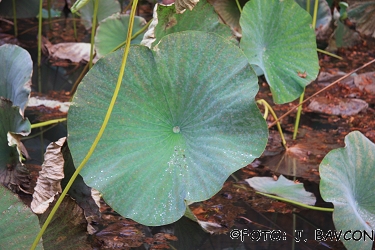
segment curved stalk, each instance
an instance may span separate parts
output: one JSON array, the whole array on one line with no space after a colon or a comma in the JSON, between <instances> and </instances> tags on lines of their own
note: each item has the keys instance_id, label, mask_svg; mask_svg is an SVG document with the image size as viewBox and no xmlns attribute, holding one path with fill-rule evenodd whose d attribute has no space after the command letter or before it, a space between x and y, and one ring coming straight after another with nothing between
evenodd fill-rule
<instances>
[{"instance_id":1,"label":"curved stalk","mask_svg":"<svg viewBox=\"0 0 375 250\"><path fill-rule=\"evenodd\" d=\"M262 105L266 107L266 109L270 111L275 120L277 120L277 127L281 137L283 146L286 148L284 149L288 149L282 130L281 126L279 122L276 114L272 108L264 99L259 99L261 100L257 100L257 103Z\"/></svg>"},{"instance_id":2,"label":"curved stalk","mask_svg":"<svg viewBox=\"0 0 375 250\"><path fill-rule=\"evenodd\" d=\"M264 193L260 192L255 192L258 194L260 194L267 197L275 199L286 202L292 204L297 205L301 207L313 210L320 211L328 212L332 212L335 210L332 208L327 208L319 207L308 205L295 201L285 198L277 196Z\"/></svg>"},{"instance_id":3,"label":"curved stalk","mask_svg":"<svg viewBox=\"0 0 375 250\"><path fill-rule=\"evenodd\" d=\"M127 59L130 48L130 44L134 21L135 12L138 0L134 0L130 16L130 20L128 28L127 37L127 41L120 69L119 75L115 89L109 106L105 117L102 125L92 145L87 154L70 179L56 203L50 213L33 243L31 250L35 249L42 236L52 219L57 210L71 186L75 180L79 173L85 165L93 153L108 123L110 117L118 95L121 85L125 69Z\"/></svg>"}]
</instances>

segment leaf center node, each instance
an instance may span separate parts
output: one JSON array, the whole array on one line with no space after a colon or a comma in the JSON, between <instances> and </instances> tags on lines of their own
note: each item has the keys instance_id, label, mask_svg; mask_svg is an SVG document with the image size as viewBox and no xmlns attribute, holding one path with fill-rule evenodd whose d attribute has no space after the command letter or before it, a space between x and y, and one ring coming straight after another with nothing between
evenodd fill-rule
<instances>
[{"instance_id":1,"label":"leaf center node","mask_svg":"<svg viewBox=\"0 0 375 250\"><path fill-rule=\"evenodd\" d=\"M175 126L174 128L173 126L173 132L177 134L178 133L180 132L180 127L179 126Z\"/></svg>"}]
</instances>

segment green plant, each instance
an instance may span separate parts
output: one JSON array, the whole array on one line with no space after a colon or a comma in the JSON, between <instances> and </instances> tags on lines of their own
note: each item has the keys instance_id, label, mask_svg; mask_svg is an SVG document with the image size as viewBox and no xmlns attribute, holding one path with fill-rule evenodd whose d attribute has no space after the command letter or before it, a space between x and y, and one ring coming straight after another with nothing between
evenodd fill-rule
<instances>
[{"instance_id":1,"label":"green plant","mask_svg":"<svg viewBox=\"0 0 375 250\"><path fill-rule=\"evenodd\" d=\"M189 32L158 35L159 43L155 43L152 50L142 47L132 47L129 56L130 65L125 69L125 80L111 118L93 156L82 173L87 182L99 189L110 204L121 213L145 224L154 225L169 223L178 219L185 211L185 202L198 201L208 198L218 191L225 180L231 173L249 163L263 152L267 139L266 126L254 100L257 89L257 79L246 58L232 40L226 41L218 35L190 31ZM68 117L69 142L74 162L78 165L82 162L94 139L104 118L106 108L111 98L117 73L119 69L115 62L119 61L122 51L117 51L102 59L88 74L78 90ZM299 7L288 0L286 4L272 1L273 13L286 9ZM124 199L118 196L117 187L127 185ZM299 82L307 82L296 78L299 68L286 70L293 71L292 78ZM277 52L277 45L283 46L283 43L275 43L270 47L270 52ZM112 170L107 172L110 176L104 176L103 165L107 165ZM252 31L266 29L268 25L257 27L248 27ZM263 16L268 12L258 16L258 22L264 22ZM271 61L262 58L261 66ZM274 67L264 69L267 75ZM110 158L101 156L100 152L105 152ZM97 92L101 95L92 95L94 87ZM194 12L186 11L185 15L194 15ZM87 130L87 126L83 126L88 121L91 129ZM243 44L243 50L252 45ZM175 31L191 29L192 28L180 28ZM307 45L313 49L313 41ZM276 98L284 98L279 94L275 94ZM251 7L242 14L251 12ZM259 43L263 50L266 44ZM150 185L141 185L146 180ZM145 213L153 216L145 218ZM221 29L228 33L223 25ZM141 67L143 74L138 74ZM207 11L196 8L203 13ZM188 67L182 68L183 63ZM302 15L301 20L307 17Z\"/></svg>"},{"instance_id":2,"label":"green plant","mask_svg":"<svg viewBox=\"0 0 375 250\"><path fill-rule=\"evenodd\" d=\"M103 57L87 74L78 88L68 115L68 143L77 170L52 211L56 211L79 170L86 183L102 192L104 200L121 214L147 225L158 225L170 223L180 218L185 212L188 203L207 199L216 193L230 174L249 163L263 152L267 141L267 131L266 124L253 99L258 91L257 78L250 64L257 65L263 70L270 85L275 102L284 103L298 98L306 85L316 78L319 69L314 32L310 26L312 18L292 0L252 0L244 6L240 20L243 36L239 45L231 35L229 28L219 23L212 7L202 0L195 8L177 15L172 7L159 7L159 22L155 29L156 40L150 48L137 45L130 46L135 8L132 8L125 50L118 50ZM42 230L46 228L54 212L52 212ZM13 129L5 128L3 134ZM36 238L33 247L40 241Z\"/></svg>"}]
</instances>

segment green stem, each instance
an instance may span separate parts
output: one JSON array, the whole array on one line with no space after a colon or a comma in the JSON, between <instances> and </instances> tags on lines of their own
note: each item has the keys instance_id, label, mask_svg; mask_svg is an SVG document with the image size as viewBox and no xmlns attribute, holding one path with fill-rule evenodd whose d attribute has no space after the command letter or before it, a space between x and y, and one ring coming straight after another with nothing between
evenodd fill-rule
<instances>
[{"instance_id":1,"label":"green stem","mask_svg":"<svg viewBox=\"0 0 375 250\"><path fill-rule=\"evenodd\" d=\"M15 0L12 0L13 17L14 22L13 20L14 32L16 38L18 35L17 19L16 7L16 3Z\"/></svg>"},{"instance_id":2,"label":"green stem","mask_svg":"<svg viewBox=\"0 0 375 250\"><path fill-rule=\"evenodd\" d=\"M70 91L71 97L70 102L73 99L74 95L79 84L87 72L89 67L89 64L87 63L77 79L74 84Z\"/></svg>"},{"instance_id":3,"label":"green stem","mask_svg":"<svg viewBox=\"0 0 375 250\"><path fill-rule=\"evenodd\" d=\"M288 149L282 130L281 126L279 122L276 114L272 108L264 99L259 99L261 100L257 100L257 103L262 105L268 108L275 120L277 120L277 127L281 137L283 146L286 148L284 149Z\"/></svg>"},{"instance_id":4,"label":"green stem","mask_svg":"<svg viewBox=\"0 0 375 250\"><path fill-rule=\"evenodd\" d=\"M38 136L41 134L46 132L51 129L55 127L58 123L56 123L51 126L47 128L42 131L40 131L36 133L29 136L26 136L19 139L21 140L25 140L37 137Z\"/></svg>"},{"instance_id":5,"label":"green stem","mask_svg":"<svg viewBox=\"0 0 375 250\"><path fill-rule=\"evenodd\" d=\"M73 29L74 33L75 41L78 41L77 28L76 21L76 17L75 19L76 14L74 13L72 13L73 21Z\"/></svg>"},{"instance_id":6,"label":"green stem","mask_svg":"<svg viewBox=\"0 0 375 250\"><path fill-rule=\"evenodd\" d=\"M306 3L306 10L310 15L310 0L307 0Z\"/></svg>"},{"instance_id":7,"label":"green stem","mask_svg":"<svg viewBox=\"0 0 375 250\"><path fill-rule=\"evenodd\" d=\"M240 5L239 0L236 0L236 3L238 8L240 12L241 13L242 13L242 9Z\"/></svg>"},{"instance_id":8,"label":"green stem","mask_svg":"<svg viewBox=\"0 0 375 250\"><path fill-rule=\"evenodd\" d=\"M91 34L91 38L90 57L89 64L89 68L90 70L93 64L94 52L94 46L95 34L97 22L97 16L98 10L99 0L94 0L94 10L92 24Z\"/></svg>"},{"instance_id":9,"label":"green stem","mask_svg":"<svg viewBox=\"0 0 375 250\"><path fill-rule=\"evenodd\" d=\"M358 71L367 67L373 63L375 62L375 59L373 59L360 67L355 69L333 82L327 86L316 92L312 95L310 96L301 103L293 107L288 111L281 116L271 124L267 126L270 128L276 124L277 124L277 122L291 113L297 108L304 103L323 92L330 88L339 82L340 82Z\"/></svg>"},{"instance_id":10,"label":"green stem","mask_svg":"<svg viewBox=\"0 0 375 250\"><path fill-rule=\"evenodd\" d=\"M42 227L34 241L30 250L34 250L39 242L42 236L52 219L57 210L71 186L75 180L79 173L85 165L93 153L99 141L102 136L107 125L110 117L118 95L121 85L125 69L127 59L130 48L131 36L133 28L134 22L135 13L138 0L134 0L134 3L131 10L130 18L127 35L127 41L118 78L116 86L109 106L105 117L102 125L94 141L87 154L70 179L56 203L51 211Z\"/></svg>"},{"instance_id":11,"label":"green stem","mask_svg":"<svg viewBox=\"0 0 375 250\"><path fill-rule=\"evenodd\" d=\"M295 201L285 198L277 196L264 193L260 192L255 192L258 194L260 194L267 197L275 199L286 202L292 204L297 205L301 207L313 210L320 211L328 212L332 212L335 210L332 208L327 208L312 206L308 205Z\"/></svg>"},{"instance_id":12,"label":"green stem","mask_svg":"<svg viewBox=\"0 0 375 250\"><path fill-rule=\"evenodd\" d=\"M302 105L300 105L299 107L298 105L298 110L296 115L296 119L294 127L293 138L293 140L295 140L297 136L299 125L302 109ZM301 104L303 102L304 98L305 88L303 92L301 95L299 100L299 104Z\"/></svg>"},{"instance_id":13,"label":"green stem","mask_svg":"<svg viewBox=\"0 0 375 250\"><path fill-rule=\"evenodd\" d=\"M329 56L334 57L338 59L343 60L343 58L339 56L329 52L325 51L326 50L317 49L318 52L329 55Z\"/></svg>"},{"instance_id":14,"label":"green stem","mask_svg":"<svg viewBox=\"0 0 375 250\"><path fill-rule=\"evenodd\" d=\"M31 125L31 129L34 129L35 128L47 126L53 124L59 123L67 120L67 118L59 118L61 119L56 119L43 122L37 123Z\"/></svg>"},{"instance_id":15,"label":"green stem","mask_svg":"<svg viewBox=\"0 0 375 250\"><path fill-rule=\"evenodd\" d=\"M131 40L135 39L138 35L142 33L148 28L152 21L152 18L149 22L131 37ZM118 50L120 48L125 45L127 41L126 40L114 48L111 52Z\"/></svg>"},{"instance_id":16,"label":"green stem","mask_svg":"<svg viewBox=\"0 0 375 250\"><path fill-rule=\"evenodd\" d=\"M50 30L52 30L51 15L51 0L47 0L47 4L48 18L48 22Z\"/></svg>"},{"instance_id":17,"label":"green stem","mask_svg":"<svg viewBox=\"0 0 375 250\"><path fill-rule=\"evenodd\" d=\"M298 132L300 118L302 110L302 106L301 103L303 102L305 90L304 88L303 92L300 97L299 102L300 105L299 105L296 117L293 134L293 140L295 140ZM315 0L314 9L313 19L312 23L312 27L315 29L317 17L318 6L319 0ZM310 7L310 3L307 4L308 8ZM308 11L309 13L309 10Z\"/></svg>"},{"instance_id":18,"label":"green stem","mask_svg":"<svg viewBox=\"0 0 375 250\"><path fill-rule=\"evenodd\" d=\"M318 8L319 0L315 0L314 9L313 19L312 24L313 29L315 30L316 25L317 17Z\"/></svg>"},{"instance_id":19,"label":"green stem","mask_svg":"<svg viewBox=\"0 0 375 250\"><path fill-rule=\"evenodd\" d=\"M128 4L122 12L123 13L125 13L132 7L133 1L134 0L130 0L129 4Z\"/></svg>"},{"instance_id":20,"label":"green stem","mask_svg":"<svg viewBox=\"0 0 375 250\"><path fill-rule=\"evenodd\" d=\"M38 26L38 60L37 64L39 68L41 65L41 53L42 35L42 8L43 0L40 0L39 3L39 9ZM41 92L40 88L38 91Z\"/></svg>"}]
</instances>

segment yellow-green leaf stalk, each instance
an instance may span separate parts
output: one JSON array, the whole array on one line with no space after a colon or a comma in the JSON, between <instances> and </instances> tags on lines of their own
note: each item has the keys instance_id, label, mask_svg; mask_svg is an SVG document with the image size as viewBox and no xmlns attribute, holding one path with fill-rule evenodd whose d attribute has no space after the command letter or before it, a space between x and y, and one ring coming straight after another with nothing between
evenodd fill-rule
<instances>
[{"instance_id":1,"label":"yellow-green leaf stalk","mask_svg":"<svg viewBox=\"0 0 375 250\"><path fill-rule=\"evenodd\" d=\"M293 140L295 140L297 136L299 126L300 118L302 110L302 106L301 104L298 108L297 114L296 115L296 119L293 134ZM314 11L312 25L315 31L316 22L317 18L318 7L319 1L317 0L315 0L314 7ZM305 89L304 89L300 97L299 101L300 105L303 101L304 97ZM310 6L309 2L308 4L308 8Z\"/></svg>"},{"instance_id":2,"label":"yellow-green leaf stalk","mask_svg":"<svg viewBox=\"0 0 375 250\"><path fill-rule=\"evenodd\" d=\"M91 69L93 63L94 53L94 46L95 36L97 21L97 17L99 2L99 0L94 0L94 8L92 24L91 35L91 39L90 44L91 42L90 51L90 56L89 65L89 69Z\"/></svg>"},{"instance_id":3,"label":"yellow-green leaf stalk","mask_svg":"<svg viewBox=\"0 0 375 250\"><path fill-rule=\"evenodd\" d=\"M279 119L278 119L276 114L270 105L263 99L259 99L261 100L257 100L257 103L263 105L265 108L265 113L264 117L265 119L267 118L268 114L268 109L272 115L277 122L277 127L281 137L283 146L286 148L284 149L288 149L287 144L286 146L286 141L283 134L282 129L279 122ZM266 115L267 113L267 116Z\"/></svg>"},{"instance_id":4,"label":"yellow-green leaf stalk","mask_svg":"<svg viewBox=\"0 0 375 250\"><path fill-rule=\"evenodd\" d=\"M16 4L15 0L12 0L12 6L13 16L13 20L14 32L16 38L18 35L17 19L16 8Z\"/></svg>"},{"instance_id":5,"label":"yellow-green leaf stalk","mask_svg":"<svg viewBox=\"0 0 375 250\"><path fill-rule=\"evenodd\" d=\"M134 2L131 10L130 19L127 35L127 43L126 43L123 57L118 78L114 93L113 95L102 125L92 145L87 154L72 176L56 203L51 212L47 218L41 229L39 233L35 239L31 247L31 250L35 249L43 234L48 226L61 203L74 181L93 153L99 141L102 136L107 125L116 101L121 85L125 69L127 59L130 48L130 44L134 21L136 7L139 0L134 0Z\"/></svg>"}]
</instances>

